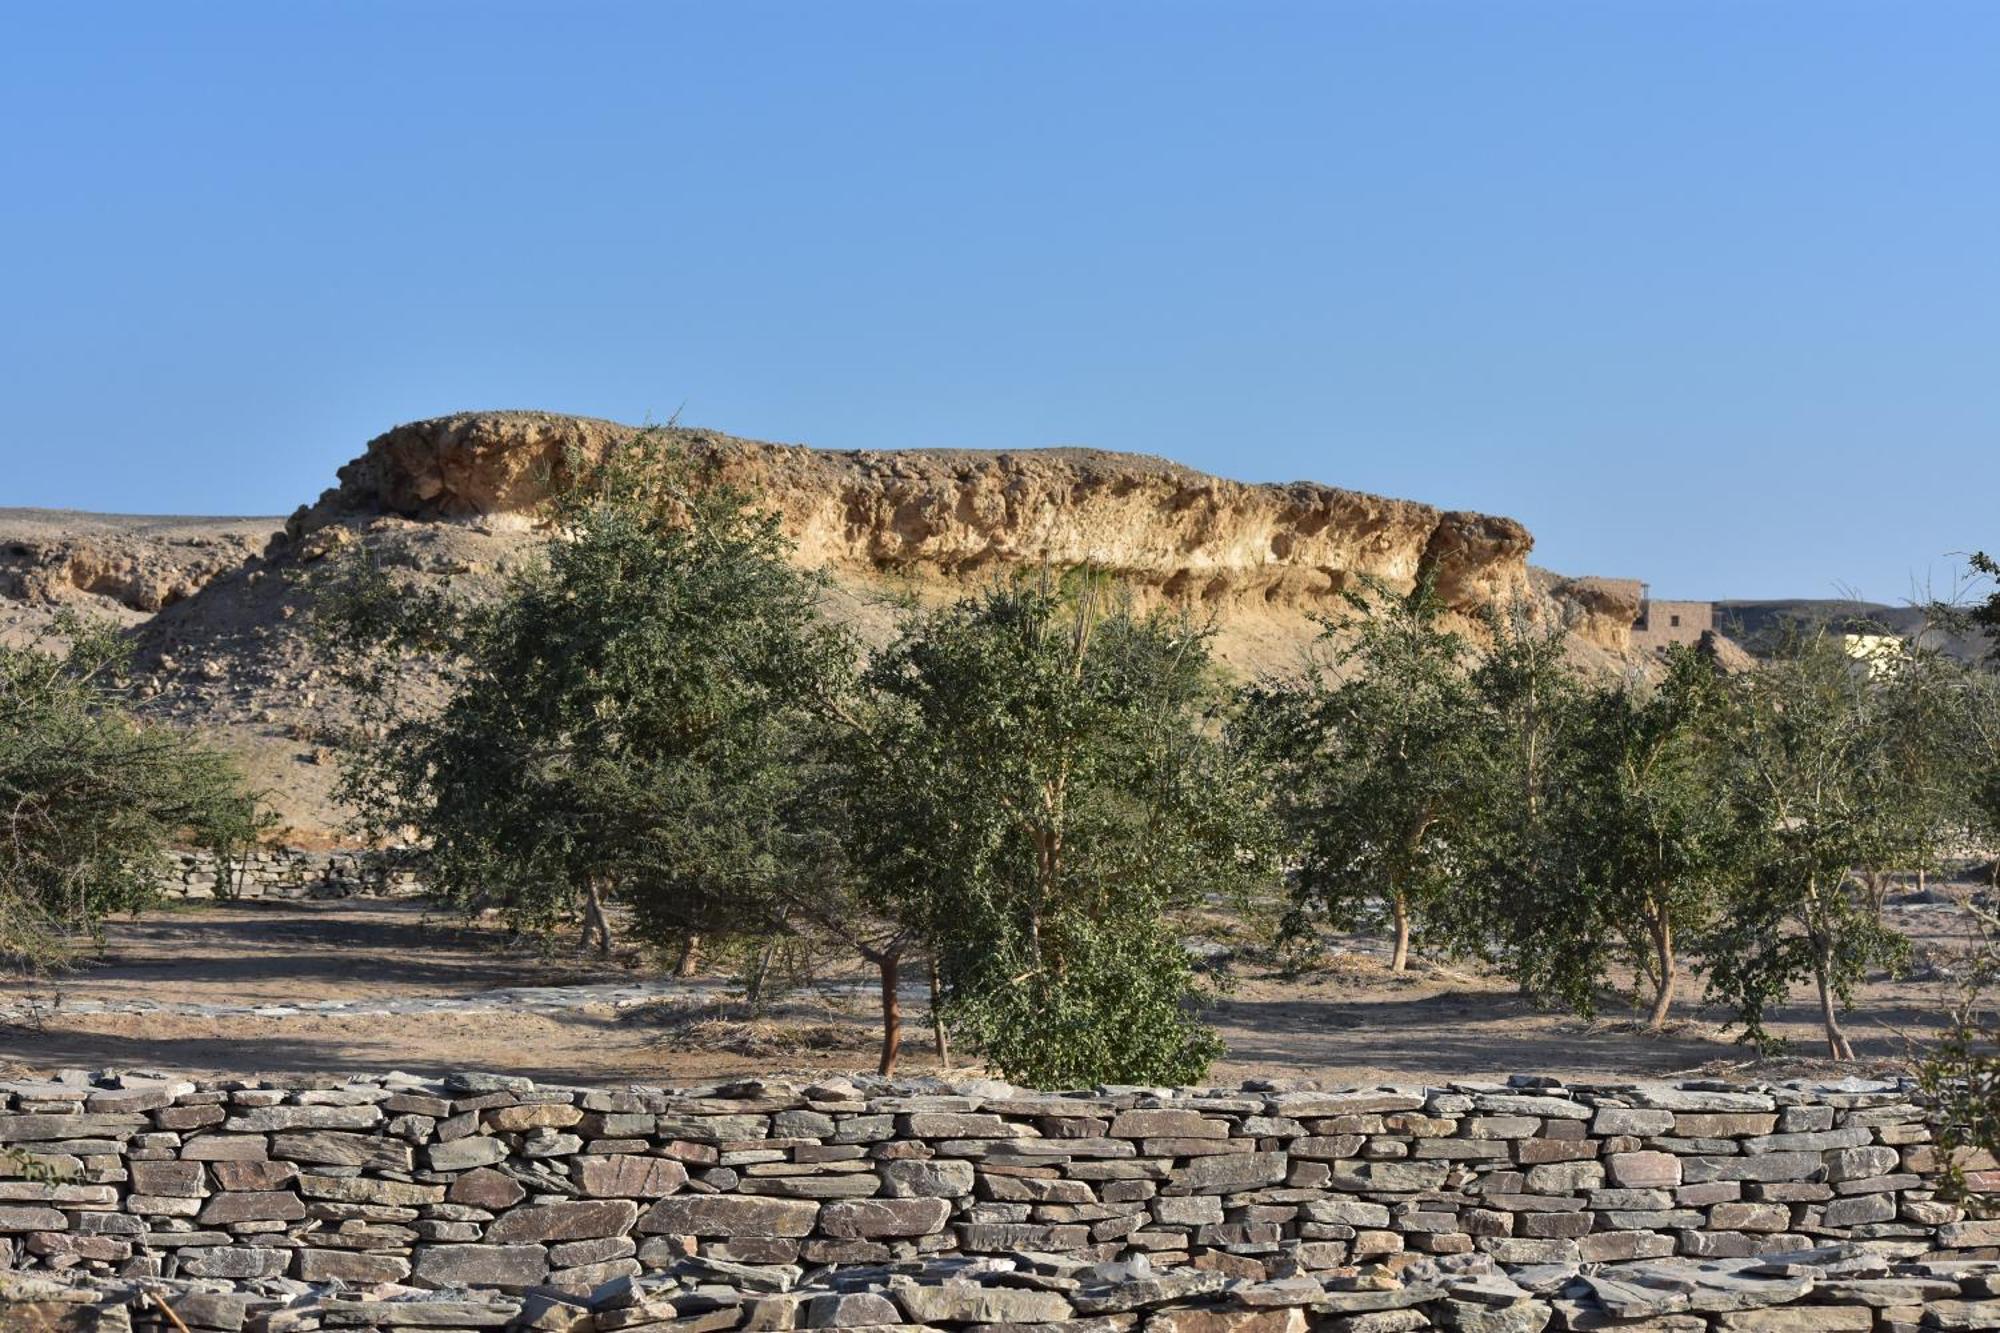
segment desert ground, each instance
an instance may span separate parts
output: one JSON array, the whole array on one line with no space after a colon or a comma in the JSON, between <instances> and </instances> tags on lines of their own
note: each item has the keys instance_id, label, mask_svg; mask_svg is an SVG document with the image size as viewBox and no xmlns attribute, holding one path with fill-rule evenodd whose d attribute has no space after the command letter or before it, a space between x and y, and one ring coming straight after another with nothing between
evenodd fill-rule
<instances>
[{"instance_id":1,"label":"desert ground","mask_svg":"<svg viewBox=\"0 0 2000 1333\"><path fill-rule=\"evenodd\" d=\"M634 954L613 965L513 938L495 924L470 923L419 899L182 904L109 924L101 953L61 978L0 983L0 1066L145 1068L210 1073L474 1069L562 1081L685 1085L737 1072L872 1070L877 1039L872 974L833 974L751 1016L731 978L712 974L675 982ZM1668 1032L1654 1036L1615 995L1592 1021L1536 1009L1505 980L1466 963L1421 961L1405 978L1389 974L1379 942L1336 936L1319 969L1287 976L1245 949L1223 967L1224 991L1208 1012L1229 1047L1211 1075L1219 1083L1266 1076L1325 1086L1493 1077L1523 1070L1583 1080L1820 1070L1813 999L1800 987L1772 1027L1793 1044L1784 1059L1758 1061L1713 1014L1683 1004ZM1953 993L1953 957L1968 943L1968 919L1955 902L1973 887L1962 883L1904 896L1887 910L1918 946L1911 976L1870 979L1848 1021L1863 1066L1826 1066L1827 1073L1898 1067L1937 1023ZM935 1071L923 989L906 989L903 1073Z\"/></svg>"}]
</instances>

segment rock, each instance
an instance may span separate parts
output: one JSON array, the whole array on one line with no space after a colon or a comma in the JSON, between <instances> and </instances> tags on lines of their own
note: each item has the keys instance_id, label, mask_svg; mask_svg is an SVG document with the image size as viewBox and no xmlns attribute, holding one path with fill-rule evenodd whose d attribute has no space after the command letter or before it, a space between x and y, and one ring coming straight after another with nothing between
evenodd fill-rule
<instances>
[{"instance_id":1,"label":"rock","mask_svg":"<svg viewBox=\"0 0 2000 1333\"><path fill-rule=\"evenodd\" d=\"M884 1295L873 1292L850 1292L816 1295L806 1302L804 1326L808 1328L846 1328L894 1325L902 1322L896 1306Z\"/></svg>"},{"instance_id":2,"label":"rock","mask_svg":"<svg viewBox=\"0 0 2000 1333\"><path fill-rule=\"evenodd\" d=\"M923 1161L902 1160L885 1162L877 1169L886 1198L958 1198L972 1194L974 1180L973 1163L960 1160Z\"/></svg>"},{"instance_id":3,"label":"rock","mask_svg":"<svg viewBox=\"0 0 2000 1333\"><path fill-rule=\"evenodd\" d=\"M482 1113L486 1122L493 1129L503 1132L521 1132L538 1128L562 1129L575 1125L583 1118L583 1111L572 1104L550 1102L492 1108Z\"/></svg>"},{"instance_id":4,"label":"rock","mask_svg":"<svg viewBox=\"0 0 2000 1333\"><path fill-rule=\"evenodd\" d=\"M440 1287L489 1286L516 1290L540 1283L550 1271L546 1251L539 1245L448 1244L416 1246L410 1279L419 1286Z\"/></svg>"},{"instance_id":5,"label":"rock","mask_svg":"<svg viewBox=\"0 0 2000 1333\"><path fill-rule=\"evenodd\" d=\"M1924 1306L1924 1320L1926 1327L1958 1333L1964 1331L2000 1329L2000 1300L1967 1301L1963 1300L1931 1301Z\"/></svg>"},{"instance_id":6,"label":"rock","mask_svg":"<svg viewBox=\"0 0 2000 1333\"><path fill-rule=\"evenodd\" d=\"M586 1156L575 1158L575 1175L579 1187L584 1194L595 1197L652 1199L674 1194L687 1183L687 1171L682 1164L671 1159L628 1155L602 1156Z\"/></svg>"},{"instance_id":7,"label":"rock","mask_svg":"<svg viewBox=\"0 0 2000 1333\"><path fill-rule=\"evenodd\" d=\"M298 1220L306 1215L305 1207L298 1194L288 1190L231 1192L214 1195L203 1206L196 1220L203 1224L230 1223L261 1220Z\"/></svg>"},{"instance_id":8,"label":"rock","mask_svg":"<svg viewBox=\"0 0 2000 1333\"><path fill-rule=\"evenodd\" d=\"M381 1137L331 1131L277 1134L272 1140L270 1155L277 1159L325 1165L357 1166L381 1170L410 1171L414 1153L408 1143Z\"/></svg>"},{"instance_id":9,"label":"rock","mask_svg":"<svg viewBox=\"0 0 2000 1333\"><path fill-rule=\"evenodd\" d=\"M495 1212L512 1207L526 1197L526 1189L509 1175L483 1167L470 1170L457 1177L448 1188L446 1197L451 1203L486 1209Z\"/></svg>"},{"instance_id":10,"label":"rock","mask_svg":"<svg viewBox=\"0 0 2000 1333\"><path fill-rule=\"evenodd\" d=\"M950 1202L941 1198L884 1199L832 1201L822 1207L818 1221L819 1232L840 1238L906 1237L928 1235L941 1231L950 1210Z\"/></svg>"},{"instance_id":11,"label":"rock","mask_svg":"<svg viewBox=\"0 0 2000 1333\"><path fill-rule=\"evenodd\" d=\"M400 1255L308 1247L298 1253L298 1276L302 1281L317 1282L339 1281L362 1284L401 1282L412 1274L410 1262Z\"/></svg>"},{"instance_id":12,"label":"rock","mask_svg":"<svg viewBox=\"0 0 2000 1333\"><path fill-rule=\"evenodd\" d=\"M1723 1313L1717 1316L1714 1326L1718 1333L1869 1333L1875 1326L1874 1312L1866 1307L1842 1307L1818 1305L1787 1307Z\"/></svg>"},{"instance_id":13,"label":"rock","mask_svg":"<svg viewBox=\"0 0 2000 1333\"><path fill-rule=\"evenodd\" d=\"M307 1198L333 1200L346 1203L375 1204L393 1207L417 1207L444 1202L446 1195L446 1187L437 1185L420 1185L393 1180L308 1174L298 1177L297 1191Z\"/></svg>"},{"instance_id":14,"label":"rock","mask_svg":"<svg viewBox=\"0 0 2000 1333\"><path fill-rule=\"evenodd\" d=\"M432 1144L426 1151L426 1159L431 1171L456 1171L492 1165L506 1159L508 1151L505 1143L496 1138L479 1136Z\"/></svg>"},{"instance_id":15,"label":"rock","mask_svg":"<svg viewBox=\"0 0 2000 1333\"><path fill-rule=\"evenodd\" d=\"M225 1124L231 1132L243 1133L309 1129L366 1129L380 1124L385 1117L378 1105L351 1106L273 1106L248 1108L233 1113Z\"/></svg>"},{"instance_id":16,"label":"rock","mask_svg":"<svg viewBox=\"0 0 2000 1333\"><path fill-rule=\"evenodd\" d=\"M1548 1303L1537 1300L1523 1300L1504 1306L1493 1306L1481 1302L1447 1299L1439 1303L1443 1327L1463 1333L1540 1333L1550 1322L1554 1311Z\"/></svg>"},{"instance_id":17,"label":"rock","mask_svg":"<svg viewBox=\"0 0 2000 1333\"><path fill-rule=\"evenodd\" d=\"M969 1282L952 1282L943 1284L903 1287L890 1292L913 1324L956 1323L1047 1323L1068 1320L1074 1313L1068 1301L1057 1293L985 1286Z\"/></svg>"},{"instance_id":18,"label":"rock","mask_svg":"<svg viewBox=\"0 0 2000 1333\"><path fill-rule=\"evenodd\" d=\"M640 1232L723 1237L801 1237L811 1234L821 1206L810 1201L748 1196L682 1196L657 1201L637 1225Z\"/></svg>"},{"instance_id":19,"label":"rock","mask_svg":"<svg viewBox=\"0 0 2000 1333\"><path fill-rule=\"evenodd\" d=\"M1610 1154L1605 1160L1605 1168L1612 1183L1621 1188L1675 1188L1682 1184L1682 1170L1680 1158L1670 1153L1649 1151Z\"/></svg>"},{"instance_id":20,"label":"rock","mask_svg":"<svg viewBox=\"0 0 2000 1333\"><path fill-rule=\"evenodd\" d=\"M1156 1312L1146 1322L1147 1333L1305 1333L1308 1323L1304 1310L1295 1307L1251 1310L1216 1308L1169 1309Z\"/></svg>"},{"instance_id":21,"label":"rock","mask_svg":"<svg viewBox=\"0 0 2000 1333\"><path fill-rule=\"evenodd\" d=\"M1106 1283L1088 1282L1070 1295L1070 1302L1078 1312L1087 1315L1119 1313L1185 1300L1220 1290L1228 1280L1222 1274L1200 1270L1187 1270L1169 1273L1156 1273L1146 1270L1127 1278Z\"/></svg>"},{"instance_id":22,"label":"rock","mask_svg":"<svg viewBox=\"0 0 2000 1333\"><path fill-rule=\"evenodd\" d=\"M588 1239L623 1235L630 1230L638 1215L638 1204L626 1199L558 1202L539 1206L512 1208L487 1227L485 1238L489 1243L543 1242Z\"/></svg>"}]
</instances>

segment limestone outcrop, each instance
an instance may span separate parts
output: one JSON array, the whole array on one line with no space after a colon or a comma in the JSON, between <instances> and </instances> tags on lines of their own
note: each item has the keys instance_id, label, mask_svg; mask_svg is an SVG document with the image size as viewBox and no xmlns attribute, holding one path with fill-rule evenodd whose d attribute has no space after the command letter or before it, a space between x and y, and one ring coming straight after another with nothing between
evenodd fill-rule
<instances>
[{"instance_id":1,"label":"limestone outcrop","mask_svg":"<svg viewBox=\"0 0 2000 1333\"><path fill-rule=\"evenodd\" d=\"M253 558L267 537L267 528L256 520L128 520L48 511L0 510L0 598L41 607L71 606L90 611L154 613L193 595L213 579Z\"/></svg>"},{"instance_id":2,"label":"limestone outcrop","mask_svg":"<svg viewBox=\"0 0 2000 1333\"><path fill-rule=\"evenodd\" d=\"M1224 480L1153 457L1088 450L838 452L756 442L707 431L672 428L664 435L781 514L803 561L851 578L891 576L962 584L1009 567L1090 566L1110 572L1145 597L1216 611L1222 618L1338 610L1340 593L1372 578L1401 590L1427 569L1450 604L1467 612L1538 600L1526 565L1532 536L1515 520L1371 495L1317 483L1255 484ZM369 515L530 524L575 455L597 458L635 429L599 420L535 413L474 413L406 424L381 435L339 472L340 484L288 520L288 540L296 541L329 524Z\"/></svg>"}]
</instances>

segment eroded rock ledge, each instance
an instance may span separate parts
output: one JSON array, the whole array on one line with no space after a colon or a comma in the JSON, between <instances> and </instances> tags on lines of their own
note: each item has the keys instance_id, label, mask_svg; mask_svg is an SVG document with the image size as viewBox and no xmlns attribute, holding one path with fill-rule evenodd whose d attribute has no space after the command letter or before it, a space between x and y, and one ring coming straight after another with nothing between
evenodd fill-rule
<instances>
[{"instance_id":1,"label":"eroded rock ledge","mask_svg":"<svg viewBox=\"0 0 2000 1333\"><path fill-rule=\"evenodd\" d=\"M1057 1326L1048 1332L1389 1333L1420 1329L1866 1330L2000 1327L2000 1223L1973 1220L1940 1193L1941 1155L1909 1084L1559 1084L1546 1078L1419 1088L1028 1091L993 1083L745 1080L695 1089L572 1089L484 1075L264 1082L69 1075L1 1085L0 1138L44 1169L0 1180L0 1243L16 1267L63 1275L66 1291L11 1278L16 1303L118 1310L152 1284L197 1328L513 1327L771 1332L792 1328ZM1965 1161L1972 1190L2000 1187L1991 1161Z\"/></svg>"},{"instance_id":2,"label":"eroded rock ledge","mask_svg":"<svg viewBox=\"0 0 2000 1333\"><path fill-rule=\"evenodd\" d=\"M805 562L852 574L892 574L957 580L1009 565L1096 566L1162 598L1192 604L1332 608L1339 592L1367 576L1404 589L1427 567L1447 600L1466 611L1534 600L1526 560L1533 538L1514 519L1454 511L1312 483L1252 484L1224 480L1153 457L1088 450L835 452L749 441L710 431L674 429L664 433L781 512ZM339 470L340 485L294 515L287 527L293 541L346 516L390 514L412 519L531 519L566 472L571 452L594 458L635 430L615 423L543 413L507 412L457 415L399 426L371 441L363 455Z\"/></svg>"}]
</instances>

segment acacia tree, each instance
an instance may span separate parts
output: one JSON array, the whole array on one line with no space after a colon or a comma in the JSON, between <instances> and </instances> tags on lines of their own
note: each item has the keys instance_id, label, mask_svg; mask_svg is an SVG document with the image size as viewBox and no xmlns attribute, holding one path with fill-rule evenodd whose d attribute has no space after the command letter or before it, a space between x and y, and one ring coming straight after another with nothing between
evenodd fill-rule
<instances>
[{"instance_id":1,"label":"acacia tree","mask_svg":"<svg viewBox=\"0 0 2000 1333\"><path fill-rule=\"evenodd\" d=\"M1600 683L1582 698L1571 737L1573 760L1547 820L1549 888L1537 926L1561 943L1543 954L1567 965L1547 983L1575 1009L1587 1014L1614 961L1626 964L1651 988L1649 1026L1662 1028L1677 994L1685 946L1697 940L1713 919L1717 897L1736 868L1744 833L1736 811L1726 798L1728 705L1727 689L1711 663L1689 648L1675 647L1668 655L1664 677L1656 683Z\"/></svg>"},{"instance_id":2,"label":"acacia tree","mask_svg":"<svg viewBox=\"0 0 2000 1333\"><path fill-rule=\"evenodd\" d=\"M1825 635L1799 640L1761 670L1741 678L1733 792L1744 827L1744 865L1727 892L1705 946L1712 997L1729 1003L1749 1040L1773 1045L1763 1021L1767 1008L1799 980L1813 980L1830 1056L1853 1059L1852 1047L1839 1024L1840 1011L1851 1006L1853 987L1875 966L1897 967L1908 952L1907 940L1881 923L1849 886L1855 866L1904 862L1913 854L1908 827L1896 810L1908 792L1883 756L1881 694L1868 672Z\"/></svg>"},{"instance_id":3,"label":"acacia tree","mask_svg":"<svg viewBox=\"0 0 2000 1333\"><path fill-rule=\"evenodd\" d=\"M432 887L467 910L496 906L522 927L547 930L580 912L585 942L608 954L613 940L607 902L621 898L648 939L685 941L712 932L757 932L783 925L780 907L806 896L799 885L826 865L829 834L807 818L812 724L852 674L850 642L818 617L816 576L792 568L777 519L644 433L599 463L571 459L573 482L550 515L556 536L544 561L515 573L495 601L463 606L441 590L410 590L362 559L322 604L322 618L363 704L366 722L343 759L343 791L372 835L411 834L426 847ZM424 704L412 682L443 700Z\"/></svg>"},{"instance_id":4,"label":"acacia tree","mask_svg":"<svg viewBox=\"0 0 2000 1333\"><path fill-rule=\"evenodd\" d=\"M1219 743L1218 710L1223 700L1209 663L1206 634L1179 616L1139 616L1109 601L1100 583L1084 578L1064 596L1045 586L996 588L940 611L913 616L864 673L870 712L850 767L850 850L855 875L881 915L902 923L936 952L945 1018L1008 1076L1040 1087L1101 1082L1188 1082L1201 1076L1221 1046L1192 1010L1202 991L1181 933L1188 913L1210 896L1238 897L1271 871L1271 844L1254 776Z\"/></svg>"},{"instance_id":5,"label":"acacia tree","mask_svg":"<svg viewBox=\"0 0 2000 1333\"><path fill-rule=\"evenodd\" d=\"M1290 845L1299 859L1293 880L1295 910L1346 925L1388 923L1393 931L1392 971L1407 969L1413 931L1426 925L1440 935L1454 934L1450 897L1471 859L1471 843L1478 837L1483 787L1466 779L1479 767L1483 724L1479 701L1469 680L1470 644L1443 622L1444 609L1427 578L1404 597L1375 585L1347 597L1354 614L1327 626L1321 642L1339 644L1330 662L1315 656L1299 680L1265 679L1246 692L1242 743L1265 764Z\"/></svg>"},{"instance_id":6,"label":"acacia tree","mask_svg":"<svg viewBox=\"0 0 2000 1333\"><path fill-rule=\"evenodd\" d=\"M128 711L119 681L128 659L128 649L112 628L65 617L54 630L69 642L59 650L52 638L24 647L0 646L0 960L31 972L68 961L109 913L138 910L151 902L167 866L167 850L177 844L205 847L224 859L259 837L270 820L229 759L175 730L142 723Z\"/></svg>"}]
</instances>

